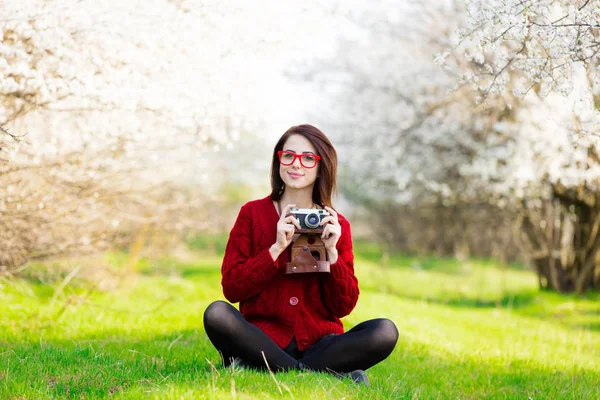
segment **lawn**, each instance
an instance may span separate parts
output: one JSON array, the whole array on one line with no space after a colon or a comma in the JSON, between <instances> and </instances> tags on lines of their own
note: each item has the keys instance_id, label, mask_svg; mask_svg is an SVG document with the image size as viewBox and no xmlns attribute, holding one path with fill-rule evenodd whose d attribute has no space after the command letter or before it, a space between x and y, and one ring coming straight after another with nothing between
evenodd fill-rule
<instances>
[{"instance_id":1,"label":"lawn","mask_svg":"<svg viewBox=\"0 0 600 400\"><path fill-rule=\"evenodd\" d=\"M70 260L58 265L33 265L20 277L0 280L0 399L110 398L115 399L269 399L273 398L312 399L600 399L600 304L597 294L581 298L538 292L535 275L517 266L501 266L489 261L440 259L394 256L382 260L378 249L363 243L357 247L356 271L362 290L355 312L343 320L347 329L369 318L389 317L401 331L397 347L388 359L368 371L371 387L363 387L322 374L296 372L272 375L245 370L220 368L218 355L203 332L202 313L211 301L223 298L220 289L220 252L205 253L198 241L195 250L182 256L129 263L126 254L109 254L94 263Z\"/></svg>"}]
</instances>

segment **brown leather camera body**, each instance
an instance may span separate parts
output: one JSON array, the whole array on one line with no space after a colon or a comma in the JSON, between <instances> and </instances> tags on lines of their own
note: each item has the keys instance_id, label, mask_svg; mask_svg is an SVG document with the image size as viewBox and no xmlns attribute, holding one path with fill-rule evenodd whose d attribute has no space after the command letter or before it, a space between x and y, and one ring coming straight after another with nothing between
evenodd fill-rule
<instances>
[{"instance_id":1,"label":"brown leather camera body","mask_svg":"<svg viewBox=\"0 0 600 400\"><path fill-rule=\"evenodd\" d=\"M313 229L301 229L295 231L301 234L292 245L292 249L291 262L286 263L286 274L317 273L330 273L330 263L327 259L327 252L321 238L322 229L317 230Z\"/></svg>"}]
</instances>

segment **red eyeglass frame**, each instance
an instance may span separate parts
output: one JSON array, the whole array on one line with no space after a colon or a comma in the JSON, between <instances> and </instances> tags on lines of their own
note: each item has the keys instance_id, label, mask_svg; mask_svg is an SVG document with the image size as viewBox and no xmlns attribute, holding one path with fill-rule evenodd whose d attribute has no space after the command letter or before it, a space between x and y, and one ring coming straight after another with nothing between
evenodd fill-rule
<instances>
[{"instance_id":1,"label":"red eyeglass frame","mask_svg":"<svg viewBox=\"0 0 600 400\"><path fill-rule=\"evenodd\" d=\"M309 153L311 154L298 154L288 151L280 150L282 151L278 151L278 157L281 164L286 166L291 165L295 162L296 158L300 160L300 164L305 168L312 168L316 167L321 158L321 157L315 154ZM309 156L314 157L316 161L314 165L310 167L303 164L302 159L305 156ZM285 164L281 161L281 157L284 153L293 155L293 159L289 164Z\"/></svg>"}]
</instances>

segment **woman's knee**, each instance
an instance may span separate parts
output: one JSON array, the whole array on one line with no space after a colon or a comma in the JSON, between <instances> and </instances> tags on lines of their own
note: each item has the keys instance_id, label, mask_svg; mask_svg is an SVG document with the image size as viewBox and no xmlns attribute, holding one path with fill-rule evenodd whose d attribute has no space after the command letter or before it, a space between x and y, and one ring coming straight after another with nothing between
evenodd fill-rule
<instances>
[{"instance_id":1,"label":"woman's knee","mask_svg":"<svg viewBox=\"0 0 600 400\"><path fill-rule=\"evenodd\" d=\"M203 317L205 328L208 326L210 328L215 328L220 325L223 321L233 311L230 309L235 309L232 305L222 300L218 300L210 304L205 311Z\"/></svg>"},{"instance_id":2,"label":"woman's knee","mask_svg":"<svg viewBox=\"0 0 600 400\"><path fill-rule=\"evenodd\" d=\"M391 352L395 347L397 343L399 336L399 332L394 322L386 318L378 318L376 323L375 334L376 340L381 350Z\"/></svg>"}]
</instances>

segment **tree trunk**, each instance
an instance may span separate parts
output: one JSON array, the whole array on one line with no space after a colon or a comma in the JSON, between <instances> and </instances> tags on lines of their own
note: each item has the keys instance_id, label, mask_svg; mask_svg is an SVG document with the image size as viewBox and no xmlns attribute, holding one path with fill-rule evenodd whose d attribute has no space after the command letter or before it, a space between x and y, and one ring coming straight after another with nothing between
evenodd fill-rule
<instances>
[{"instance_id":1,"label":"tree trunk","mask_svg":"<svg viewBox=\"0 0 600 400\"><path fill-rule=\"evenodd\" d=\"M543 281L547 283L541 288L543 289L557 291L563 293L572 292L575 286L573 281L562 266L560 260L552 259L548 257L538 259L534 260L536 270L541 278L540 282Z\"/></svg>"},{"instance_id":2,"label":"tree trunk","mask_svg":"<svg viewBox=\"0 0 600 400\"><path fill-rule=\"evenodd\" d=\"M523 202L520 224L522 242L538 276L540 288L557 291L562 293L575 292L581 294L590 289L598 288L600 270L597 257L600 246L600 202L597 194L585 187L569 189L556 185L553 188L553 199L538 202L532 207L527 202Z\"/></svg>"}]
</instances>

